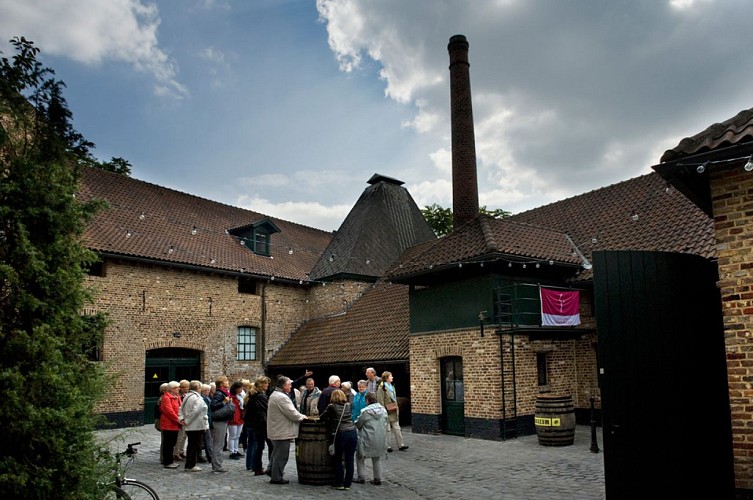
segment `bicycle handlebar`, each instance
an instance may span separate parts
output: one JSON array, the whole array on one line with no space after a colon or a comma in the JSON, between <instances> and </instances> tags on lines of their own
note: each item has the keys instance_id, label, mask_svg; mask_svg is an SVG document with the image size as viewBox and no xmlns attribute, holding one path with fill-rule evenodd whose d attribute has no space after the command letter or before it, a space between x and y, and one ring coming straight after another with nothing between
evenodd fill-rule
<instances>
[{"instance_id":1,"label":"bicycle handlebar","mask_svg":"<svg viewBox=\"0 0 753 500\"><path fill-rule=\"evenodd\" d=\"M123 453L130 456L131 455L135 454L139 451L133 447L141 444L141 442L135 442L127 445L127 450Z\"/></svg>"}]
</instances>

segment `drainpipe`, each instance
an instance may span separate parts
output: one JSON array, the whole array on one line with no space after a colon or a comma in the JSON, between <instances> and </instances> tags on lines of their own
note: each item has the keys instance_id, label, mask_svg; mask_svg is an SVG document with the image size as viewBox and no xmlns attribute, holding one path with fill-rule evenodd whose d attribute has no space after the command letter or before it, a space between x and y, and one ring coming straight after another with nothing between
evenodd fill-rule
<instances>
[{"instance_id":1,"label":"drainpipe","mask_svg":"<svg viewBox=\"0 0 753 500\"><path fill-rule=\"evenodd\" d=\"M263 371L265 373L267 372L266 335L266 318L267 314L266 301L266 291L267 283L263 281L262 286L262 290L261 297L262 303L261 305L262 309L261 313L260 342L260 347L261 359Z\"/></svg>"}]
</instances>

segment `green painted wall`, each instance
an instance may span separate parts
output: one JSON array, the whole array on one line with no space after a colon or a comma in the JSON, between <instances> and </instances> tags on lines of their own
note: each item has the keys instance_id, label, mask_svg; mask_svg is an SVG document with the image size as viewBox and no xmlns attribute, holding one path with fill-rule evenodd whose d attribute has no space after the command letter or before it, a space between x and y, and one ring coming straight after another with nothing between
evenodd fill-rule
<instances>
[{"instance_id":1,"label":"green painted wall","mask_svg":"<svg viewBox=\"0 0 753 500\"><path fill-rule=\"evenodd\" d=\"M412 290L410 294L410 315L411 333L473 327L479 327L479 312L486 311L487 325L499 322L510 323L511 319L517 325L540 325L540 304L538 286L534 284L519 282L500 276L490 275L461 281L451 282L436 286ZM499 300L502 295L508 295L510 299Z\"/></svg>"}]
</instances>

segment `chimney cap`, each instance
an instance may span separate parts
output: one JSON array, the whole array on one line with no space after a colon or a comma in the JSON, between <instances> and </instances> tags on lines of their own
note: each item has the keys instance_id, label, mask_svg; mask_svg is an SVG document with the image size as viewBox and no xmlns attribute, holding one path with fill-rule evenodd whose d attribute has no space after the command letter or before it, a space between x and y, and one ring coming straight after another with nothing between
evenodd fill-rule
<instances>
[{"instance_id":1,"label":"chimney cap","mask_svg":"<svg viewBox=\"0 0 753 500\"><path fill-rule=\"evenodd\" d=\"M368 184L373 185L379 182L384 182L403 186L404 182L397 179L386 176L381 174L375 173L367 182Z\"/></svg>"},{"instance_id":2,"label":"chimney cap","mask_svg":"<svg viewBox=\"0 0 753 500\"><path fill-rule=\"evenodd\" d=\"M467 47L468 49L469 44L465 36L460 34L458 34L451 37L450 37L448 45L448 50L451 46L456 45L464 45L466 49Z\"/></svg>"}]
</instances>

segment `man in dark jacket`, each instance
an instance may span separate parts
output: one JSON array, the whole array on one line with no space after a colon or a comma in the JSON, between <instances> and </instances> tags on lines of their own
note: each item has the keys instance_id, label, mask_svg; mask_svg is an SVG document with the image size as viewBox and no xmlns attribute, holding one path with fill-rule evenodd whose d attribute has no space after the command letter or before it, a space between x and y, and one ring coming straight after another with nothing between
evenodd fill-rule
<instances>
[{"instance_id":1,"label":"man in dark jacket","mask_svg":"<svg viewBox=\"0 0 753 500\"><path fill-rule=\"evenodd\" d=\"M332 375L329 379L329 385L322 392L317 403L317 407L319 415L322 415L324 411L327 407L329 405L332 392L340 388L341 382L340 378L336 375Z\"/></svg>"}]
</instances>

